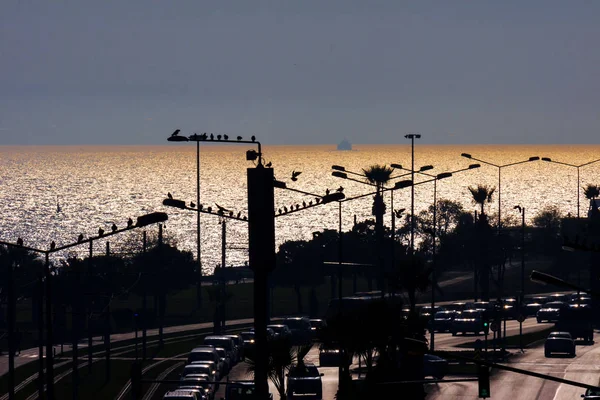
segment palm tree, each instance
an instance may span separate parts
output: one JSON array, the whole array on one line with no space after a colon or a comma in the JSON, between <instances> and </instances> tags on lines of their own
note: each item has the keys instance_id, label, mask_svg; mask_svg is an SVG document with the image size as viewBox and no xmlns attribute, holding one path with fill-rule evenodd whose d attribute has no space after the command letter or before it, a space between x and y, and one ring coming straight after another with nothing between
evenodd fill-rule
<instances>
[{"instance_id":1,"label":"palm tree","mask_svg":"<svg viewBox=\"0 0 600 400\"><path fill-rule=\"evenodd\" d=\"M480 184L475 187L469 186L468 188L473 198L473 202L481 206L481 216L485 215L484 206L486 202L491 204L492 200L492 196L495 191L495 187L492 187L485 185Z\"/></svg>"}]
</instances>

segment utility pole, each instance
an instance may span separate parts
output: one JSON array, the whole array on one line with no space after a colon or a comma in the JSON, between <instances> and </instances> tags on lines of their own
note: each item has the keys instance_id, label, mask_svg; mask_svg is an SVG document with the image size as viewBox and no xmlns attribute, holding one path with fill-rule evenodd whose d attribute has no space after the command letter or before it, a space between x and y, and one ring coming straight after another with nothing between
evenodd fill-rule
<instances>
[{"instance_id":1,"label":"utility pole","mask_svg":"<svg viewBox=\"0 0 600 400\"><path fill-rule=\"evenodd\" d=\"M265 167L259 162L258 167L247 169L249 244L249 264L254 273L254 318L256 346L255 351L255 369L254 380L257 399L266 400L269 394L268 383L268 349L266 328L269 319L268 310L268 278L275 265L275 223L274 200L274 178L273 169Z\"/></svg>"}]
</instances>

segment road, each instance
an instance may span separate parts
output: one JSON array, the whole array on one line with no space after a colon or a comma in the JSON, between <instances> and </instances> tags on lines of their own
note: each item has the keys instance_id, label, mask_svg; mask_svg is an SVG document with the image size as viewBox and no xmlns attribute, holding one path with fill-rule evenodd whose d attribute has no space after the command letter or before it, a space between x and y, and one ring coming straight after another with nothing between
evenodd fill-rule
<instances>
[{"instance_id":1,"label":"road","mask_svg":"<svg viewBox=\"0 0 600 400\"><path fill-rule=\"evenodd\" d=\"M595 334L595 345L577 345L577 356L573 358L558 357L546 358L542 342L538 343L535 347L527 349L524 354L512 356L506 364L518 368L593 385L598 385L600 381L600 347L598 343L600 336ZM585 390L577 387L510 372L496 371L491 376L491 399L517 400L521 399L552 400L571 400L578 399ZM462 383L446 383L427 386L428 400L441 399L476 399L478 392L477 382L466 382Z\"/></svg>"},{"instance_id":2,"label":"road","mask_svg":"<svg viewBox=\"0 0 600 400\"><path fill-rule=\"evenodd\" d=\"M482 335L464 335L453 336L449 333L443 333L441 334L436 334L436 349L441 350L450 350L462 344L472 342L477 339L483 339ZM333 400L338 388L338 369L334 367L319 367L319 371L325 375L322 377L323 387L323 400ZM476 398L477 392L477 386L457 384L453 386L444 387L444 390L450 390L450 393L457 393L450 395L455 397L448 397L457 399L470 398L468 399ZM247 365L244 363L240 363L233 368L229 375L230 380L236 380L251 379L251 376L247 374ZM547 323L541 324L537 324L535 318L530 318L523 322L523 333L533 332L545 329L552 325ZM318 345L315 345L311 350L306 357L306 361L319 366ZM519 325L517 321L507 321L507 335L518 335L519 331ZM446 397L435 393L427 398L446 399ZM275 386L270 382L270 390L277 399ZM358 368L357 359L351 368ZM570 359L560 359L563 363L571 361ZM512 397L510 400L515 400L522 397ZM358 375L354 375L352 379L357 379ZM526 350L526 354L529 354L530 350ZM546 397L539 397L539 399L546 399ZM467 397L462 397L462 393ZM543 350L541 355L543 359ZM553 362L558 359L552 359ZM529 397L523 397L529 399Z\"/></svg>"}]
</instances>

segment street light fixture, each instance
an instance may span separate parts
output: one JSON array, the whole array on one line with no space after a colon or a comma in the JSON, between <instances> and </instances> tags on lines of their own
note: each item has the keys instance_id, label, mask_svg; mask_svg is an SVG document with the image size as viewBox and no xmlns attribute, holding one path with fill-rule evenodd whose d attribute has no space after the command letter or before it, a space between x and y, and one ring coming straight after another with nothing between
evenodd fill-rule
<instances>
[{"instance_id":1,"label":"street light fixture","mask_svg":"<svg viewBox=\"0 0 600 400\"><path fill-rule=\"evenodd\" d=\"M414 184L411 188L411 253L414 253L414 227L415 223L414 212ZM404 137L411 140L411 179L414 183L414 176L415 172L414 163L414 140L421 138L421 134L408 134Z\"/></svg>"},{"instance_id":2,"label":"street light fixture","mask_svg":"<svg viewBox=\"0 0 600 400\"><path fill-rule=\"evenodd\" d=\"M580 218L580 168L600 161L600 159L598 159L585 163L577 165L553 160L548 157L542 157L541 160L544 161L562 165L573 167L577 169L577 218Z\"/></svg>"},{"instance_id":3,"label":"street light fixture","mask_svg":"<svg viewBox=\"0 0 600 400\"><path fill-rule=\"evenodd\" d=\"M250 141L244 140L241 136L237 136L236 140L230 139L228 135L218 135L215 137L214 133L206 134L208 133L199 134L195 133L189 136L179 135L179 128L167 138L167 141L174 142L196 142L196 204L200 205L200 143L207 143L250 144L257 145L257 150L248 150L246 153L246 159L250 161L254 161L258 159L258 165L262 165L262 156L261 143L257 141L253 135ZM196 223L197 233L197 247L198 269L197 292L197 300L199 307L201 304L201 290L202 272L201 249L201 226L200 213L197 213L197 219Z\"/></svg>"},{"instance_id":4,"label":"street light fixture","mask_svg":"<svg viewBox=\"0 0 600 400\"><path fill-rule=\"evenodd\" d=\"M527 160L520 161L501 165L497 164L473 157L470 153L461 153L462 157L475 160L488 165L498 168L498 228L497 228L500 233L501 225L501 169L507 167L534 161L540 160L540 157L536 156L529 157Z\"/></svg>"}]
</instances>

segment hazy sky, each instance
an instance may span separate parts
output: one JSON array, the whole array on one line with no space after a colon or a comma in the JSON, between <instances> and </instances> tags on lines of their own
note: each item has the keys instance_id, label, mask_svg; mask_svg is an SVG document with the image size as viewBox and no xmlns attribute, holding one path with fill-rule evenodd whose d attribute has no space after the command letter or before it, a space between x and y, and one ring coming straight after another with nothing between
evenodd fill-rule
<instances>
[{"instance_id":1,"label":"hazy sky","mask_svg":"<svg viewBox=\"0 0 600 400\"><path fill-rule=\"evenodd\" d=\"M256 136L265 144L337 143L345 137L356 143L406 143L404 133L421 132L425 143L600 143L600 1L509 0L471 1L260 0L32 1L2 0L0 4L0 144L166 144L166 138L176 127L187 133L208 131Z\"/></svg>"}]
</instances>

